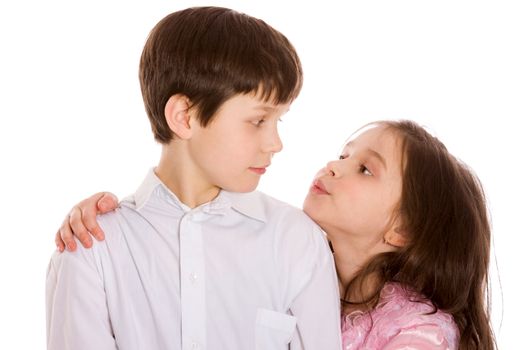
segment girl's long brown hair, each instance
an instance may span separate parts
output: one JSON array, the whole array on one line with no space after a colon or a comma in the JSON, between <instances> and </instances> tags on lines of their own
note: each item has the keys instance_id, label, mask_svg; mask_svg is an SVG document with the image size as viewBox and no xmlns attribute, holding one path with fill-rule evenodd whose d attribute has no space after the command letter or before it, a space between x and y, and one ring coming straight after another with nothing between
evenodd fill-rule
<instances>
[{"instance_id":1,"label":"girl's long brown hair","mask_svg":"<svg viewBox=\"0 0 525 350\"><path fill-rule=\"evenodd\" d=\"M372 124L383 126L400 136L403 158L403 187L398 209L409 244L397 251L385 253L372 258L347 286L343 298L343 311L347 303L344 299L349 290L362 290L362 283L370 276L379 281L373 295L359 304L370 307L377 304L381 290L386 282L398 282L409 287L431 301L436 309L440 309L452 315L460 331L459 349L492 349L496 347L489 319L488 271L490 251L491 231L484 192L476 175L464 164L451 155L443 144L417 124L410 121L383 121Z\"/></svg>"}]
</instances>

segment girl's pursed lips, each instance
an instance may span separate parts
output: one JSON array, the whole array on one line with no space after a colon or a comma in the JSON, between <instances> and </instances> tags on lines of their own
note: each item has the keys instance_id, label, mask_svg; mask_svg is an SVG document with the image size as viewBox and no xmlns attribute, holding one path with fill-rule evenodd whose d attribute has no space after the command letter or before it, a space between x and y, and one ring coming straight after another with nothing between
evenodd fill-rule
<instances>
[{"instance_id":1,"label":"girl's pursed lips","mask_svg":"<svg viewBox=\"0 0 525 350\"><path fill-rule=\"evenodd\" d=\"M317 179L313 182L313 183L311 187L311 191L318 194L329 194L321 180Z\"/></svg>"}]
</instances>

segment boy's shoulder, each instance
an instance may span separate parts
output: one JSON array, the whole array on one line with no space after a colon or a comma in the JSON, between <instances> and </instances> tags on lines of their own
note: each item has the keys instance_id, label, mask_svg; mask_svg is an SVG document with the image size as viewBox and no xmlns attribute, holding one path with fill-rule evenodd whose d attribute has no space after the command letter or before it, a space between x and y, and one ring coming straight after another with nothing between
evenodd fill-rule
<instances>
[{"instance_id":1,"label":"boy's shoulder","mask_svg":"<svg viewBox=\"0 0 525 350\"><path fill-rule=\"evenodd\" d=\"M135 212L134 208L122 200L123 201L120 201L115 209L106 213L99 214L98 213L96 218L98 222L108 222L106 223L114 222L118 221L118 218L123 217L129 216L131 212L132 213Z\"/></svg>"},{"instance_id":2,"label":"boy's shoulder","mask_svg":"<svg viewBox=\"0 0 525 350\"><path fill-rule=\"evenodd\" d=\"M73 236L77 248L73 251L66 250L62 252L56 252L52 255L51 260L52 264L62 264L66 261L82 259L83 260L94 261L101 248L106 245L108 239L113 240L121 234L119 227L119 221L118 217L122 215L119 207L113 211L103 214L98 214L96 218L98 223L104 232L105 238L102 242L92 238L92 245L86 249L77 237ZM67 263L71 265L71 262Z\"/></svg>"},{"instance_id":3,"label":"boy's shoulder","mask_svg":"<svg viewBox=\"0 0 525 350\"><path fill-rule=\"evenodd\" d=\"M317 224L299 208L259 191L255 191L250 193L246 194L246 199L252 201L260 206L265 211L265 232L271 233L280 261L296 262L300 262L300 270L305 271L311 270L315 265L327 260L331 259L331 254L325 234Z\"/></svg>"},{"instance_id":4,"label":"boy's shoulder","mask_svg":"<svg viewBox=\"0 0 525 350\"><path fill-rule=\"evenodd\" d=\"M240 193L234 194L233 209L241 212L245 215L250 216L263 222L268 230L280 237L286 237L289 239L308 240L312 240L324 239L324 235L318 225L307 215L300 209L288 203L282 201L260 191L255 191L248 193Z\"/></svg>"},{"instance_id":5,"label":"boy's shoulder","mask_svg":"<svg viewBox=\"0 0 525 350\"><path fill-rule=\"evenodd\" d=\"M273 222L286 218L290 220L296 220L311 225L316 225L301 209L267 194L259 191L254 191L247 193L231 193L233 200L232 208L239 210L243 210L247 212L257 213L258 215L263 217L264 221Z\"/></svg>"},{"instance_id":6,"label":"boy's shoulder","mask_svg":"<svg viewBox=\"0 0 525 350\"><path fill-rule=\"evenodd\" d=\"M303 213L301 209L294 206L288 203L283 201L263 192L259 191L254 191L248 194L254 196L254 200L258 200L264 203L269 209L280 210L286 210L299 213Z\"/></svg>"},{"instance_id":7,"label":"boy's shoulder","mask_svg":"<svg viewBox=\"0 0 525 350\"><path fill-rule=\"evenodd\" d=\"M122 239L122 236L133 226L139 226L144 225L142 221L145 221L139 211L132 207L122 202L120 202L118 207L113 211L106 213L97 215L97 221L104 232L107 240L117 240Z\"/></svg>"}]
</instances>

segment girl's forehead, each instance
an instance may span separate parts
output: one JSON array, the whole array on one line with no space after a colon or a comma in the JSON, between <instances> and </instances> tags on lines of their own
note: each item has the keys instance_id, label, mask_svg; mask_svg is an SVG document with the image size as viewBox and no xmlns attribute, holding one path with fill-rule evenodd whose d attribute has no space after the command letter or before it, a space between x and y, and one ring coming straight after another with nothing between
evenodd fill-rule
<instances>
[{"instance_id":1,"label":"girl's forehead","mask_svg":"<svg viewBox=\"0 0 525 350\"><path fill-rule=\"evenodd\" d=\"M349 148L357 144L365 143L368 144L376 142L382 139L388 131L384 125L378 124L371 124L363 127L359 129L350 136L346 141L344 148L345 149Z\"/></svg>"}]
</instances>

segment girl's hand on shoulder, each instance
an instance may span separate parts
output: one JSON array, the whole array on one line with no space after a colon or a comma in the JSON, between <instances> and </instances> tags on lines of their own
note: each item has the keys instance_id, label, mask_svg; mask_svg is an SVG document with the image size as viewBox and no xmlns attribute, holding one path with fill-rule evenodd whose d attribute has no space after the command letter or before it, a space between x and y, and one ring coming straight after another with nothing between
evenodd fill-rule
<instances>
[{"instance_id":1,"label":"girl's hand on shoulder","mask_svg":"<svg viewBox=\"0 0 525 350\"><path fill-rule=\"evenodd\" d=\"M99 192L86 199L83 200L74 206L64 220L56 234L55 241L57 248L61 253L66 247L68 251L74 251L76 248L75 235L85 248L90 248L93 244L91 234L98 240L104 240L104 233L98 224L96 218L97 214L103 214L111 211L117 208L118 202L118 198L113 194L109 192Z\"/></svg>"}]
</instances>

